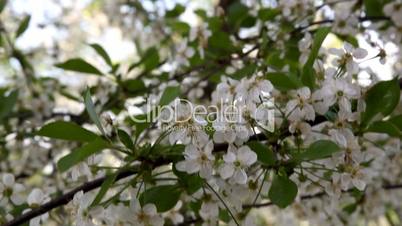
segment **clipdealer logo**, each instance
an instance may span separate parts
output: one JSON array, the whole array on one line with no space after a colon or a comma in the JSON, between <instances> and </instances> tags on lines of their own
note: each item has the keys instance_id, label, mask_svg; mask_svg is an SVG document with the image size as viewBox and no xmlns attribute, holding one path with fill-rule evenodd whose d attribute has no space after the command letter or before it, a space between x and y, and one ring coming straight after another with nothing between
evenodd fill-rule
<instances>
[{"instance_id":1,"label":"clipdealer logo","mask_svg":"<svg viewBox=\"0 0 402 226\"><path fill-rule=\"evenodd\" d=\"M183 129L190 126L198 128L192 128L193 130L202 129L209 124L213 125L214 129L224 131L224 130L233 129L237 125L252 125L261 128L270 132L274 131L275 110L274 109L274 99L272 98L266 101L256 104L247 104L239 102L230 103L226 103L222 100L220 104L202 105L195 104L186 99L175 99L171 104L163 106L155 106L148 102L145 107L149 112L145 114L130 115L131 119L136 123L153 123L158 127L165 129Z\"/></svg>"}]
</instances>

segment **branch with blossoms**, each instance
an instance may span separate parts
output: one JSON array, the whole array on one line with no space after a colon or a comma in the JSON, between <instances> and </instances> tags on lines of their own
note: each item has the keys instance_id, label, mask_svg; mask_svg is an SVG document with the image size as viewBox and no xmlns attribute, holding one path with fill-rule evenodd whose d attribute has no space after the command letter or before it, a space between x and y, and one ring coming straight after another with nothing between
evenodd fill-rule
<instances>
[{"instance_id":1,"label":"branch with blossoms","mask_svg":"<svg viewBox=\"0 0 402 226\"><path fill-rule=\"evenodd\" d=\"M67 204L73 199L74 195L81 191L84 192L88 192L100 187L108 177L102 177L89 182L85 183L69 192L47 202L33 210L30 211L1 226L16 226L28 222L32 219L50 211L53 209ZM115 181L116 181L132 176L139 172L135 170L126 170L128 171L121 172L117 175ZM273 205L275 204L271 202L267 202L265 203L245 204L243 208L260 208ZM302 195L299 200L306 200L315 198L319 198L326 195L325 191L310 195ZM402 184L397 184L393 185L384 185L382 188L386 190L402 189ZM190 219L178 225L186 225L202 221L202 218L196 219ZM159 160L155 165L156 166L164 164L159 162ZM218 148L213 150L219 150L222 148ZM353 192L351 190L344 192Z\"/></svg>"}]
</instances>

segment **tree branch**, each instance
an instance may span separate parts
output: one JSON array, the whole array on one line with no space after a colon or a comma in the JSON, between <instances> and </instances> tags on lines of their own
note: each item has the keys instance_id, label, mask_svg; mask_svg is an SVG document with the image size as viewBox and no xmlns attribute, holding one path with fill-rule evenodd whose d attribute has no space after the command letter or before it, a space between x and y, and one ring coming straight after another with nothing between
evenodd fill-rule
<instances>
[{"instance_id":1,"label":"tree branch","mask_svg":"<svg viewBox=\"0 0 402 226\"><path fill-rule=\"evenodd\" d=\"M108 178L105 176L83 184L76 188L60 196L55 198L48 202L34 209L29 211L2 225L3 226L16 226L26 222L51 210L60 206L68 204L73 198L75 194L81 191L85 193L95 189L101 186L103 182ZM162 157L154 160L150 159L137 159L149 167L152 166L153 168L170 163L171 161ZM136 174L139 170L129 169L130 170L123 171L118 174L115 181L123 179ZM229 144L223 143L219 144L215 144L213 151L215 152L220 151L227 150ZM266 140L267 137L262 133L256 134L250 137L250 140ZM315 120L310 125L316 125L326 120L321 116L317 116ZM321 196L325 194L324 192L313 195L303 196L302 199L306 199ZM402 188L402 184L400 185L390 185L383 187L386 189L395 189ZM252 207L259 207L272 205L272 203L268 203L258 204ZM290 136L288 130L283 136Z\"/></svg>"},{"instance_id":2,"label":"tree branch","mask_svg":"<svg viewBox=\"0 0 402 226\"><path fill-rule=\"evenodd\" d=\"M302 26L297 28L290 33L295 33L303 30L313 26L316 25L326 24L328 23L332 23L335 21L332 19L324 19L326 20L315 21L305 26ZM359 22L371 21L375 21L390 20L390 18L385 16L374 16L370 17L366 16L368 17L359 17Z\"/></svg>"}]
</instances>

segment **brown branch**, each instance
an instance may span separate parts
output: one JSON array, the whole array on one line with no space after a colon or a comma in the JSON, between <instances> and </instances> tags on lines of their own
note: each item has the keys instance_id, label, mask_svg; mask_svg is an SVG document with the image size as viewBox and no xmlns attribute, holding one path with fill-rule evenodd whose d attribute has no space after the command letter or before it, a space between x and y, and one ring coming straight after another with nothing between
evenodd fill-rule
<instances>
[{"instance_id":1,"label":"brown branch","mask_svg":"<svg viewBox=\"0 0 402 226\"><path fill-rule=\"evenodd\" d=\"M318 25L332 23L335 21L332 19L324 19L326 20L315 21L305 26L302 26L297 28L290 33L294 33L299 32L301 31L308 28L314 26L314 25ZM390 18L385 16L373 16L371 17L360 17L358 18L360 22L371 21L375 21L390 20Z\"/></svg>"},{"instance_id":2,"label":"brown branch","mask_svg":"<svg viewBox=\"0 0 402 226\"><path fill-rule=\"evenodd\" d=\"M86 192L90 191L99 187L100 187L107 177L105 176L83 184L80 186L56 198L55 198L39 207L29 211L2 225L3 226L15 226L20 225L31 220L32 219L52 210L57 207L68 204L73 198L75 194L81 191ZM117 176L116 181L130 176L136 173L136 171L124 171Z\"/></svg>"}]
</instances>

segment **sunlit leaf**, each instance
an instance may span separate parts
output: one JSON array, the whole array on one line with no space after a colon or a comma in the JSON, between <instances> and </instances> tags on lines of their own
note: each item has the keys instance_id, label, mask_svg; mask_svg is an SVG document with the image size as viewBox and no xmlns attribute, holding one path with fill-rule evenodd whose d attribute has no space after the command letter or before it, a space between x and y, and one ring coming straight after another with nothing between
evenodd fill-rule
<instances>
[{"instance_id":1,"label":"sunlit leaf","mask_svg":"<svg viewBox=\"0 0 402 226\"><path fill-rule=\"evenodd\" d=\"M92 206L98 205L102 200L103 198L106 194L109 189L113 184L115 181L117 177L117 173L113 173L113 174L107 176L103 183L102 184L100 189L98 193L94 199L91 205Z\"/></svg>"},{"instance_id":2,"label":"sunlit leaf","mask_svg":"<svg viewBox=\"0 0 402 226\"><path fill-rule=\"evenodd\" d=\"M300 159L305 160L314 160L321 159L329 157L334 153L338 152L340 149L337 144L329 140L320 140L313 143L308 147L306 151L302 152L299 156Z\"/></svg>"},{"instance_id":3,"label":"sunlit leaf","mask_svg":"<svg viewBox=\"0 0 402 226\"><path fill-rule=\"evenodd\" d=\"M392 113L396 106L398 105L400 96L400 91L399 84L397 79L386 81L382 81L376 84L367 91L365 98L366 108L362 115L361 123L363 127L367 126L375 116L381 113L382 116L386 116Z\"/></svg>"},{"instance_id":4,"label":"sunlit leaf","mask_svg":"<svg viewBox=\"0 0 402 226\"><path fill-rule=\"evenodd\" d=\"M2 12L7 4L8 0L0 0L0 14Z\"/></svg>"},{"instance_id":5,"label":"sunlit leaf","mask_svg":"<svg viewBox=\"0 0 402 226\"><path fill-rule=\"evenodd\" d=\"M109 66L113 67L113 64L109 55L108 54L101 45L94 43L89 45L102 57Z\"/></svg>"},{"instance_id":6,"label":"sunlit leaf","mask_svg":"<svg viewBox=\"0 0 402 226\"><path fill-rule=\"evenodd\" d=\"M118 136L120 140L125 146L126 147L131 150L134 149L134 144L131 138L128 134L128 133L123 130L119 129L117 130Z\"/></svg>"},{"instance_id":7,"label":"sunlit leaf","mask_svg":"<svg viewBox=\"0 0 402 226\"><path fill-rule=\"evenodd\" d=\"M80 58L74 58L61 63L59 63L55 65L57 67L66 70L78 72L83 73L99 75L103 75L103 73L101 72L95 67L89 63Z\"/></svg>"},{"instance_id":8,"label":"sunlit leaf","mask_svg":"<svg viewBox=\"0 0 402 226\"><path fill-rule=\"evenodd\" d=\"M323 42L328 34L331 30L331 28L329 27L325 27L318 29L314 35L314 40L312 45L310 54L306 63L304 64L301 79L304 85L308 86L311 88L315 86L315 78L313 66L314 62L316 59L319 52L319 50Z\"/></svg>"},{"instance_id":9,"label":"sunlit leaf","mask_svg":"<svg viewBox=\"0 0 402 226\"><path fill-rule=\"evenodd\" d=\"M88 158L90 156L98 152L99 152L108 147L108 143L102 139L98 138L93 141L90 142L79 148L74 150L69 154L60 159L57 163L57 168L58 168L60 172L64 172L72 167Z\"/></svg>"},{"instance_id":10,"label":"sunlit leaf","mask_svg":"<svg viewBox=\"0 0 402 226\"><path fill-rule=\"evenodd\" d=\"M92 141L97 138L98 138L98 136L92 132L83 128L76 124L72 122L60 121L56 121L47 124L40 129L36 134L37 135L51 138L58 139L74 141L88 142Z\"/></svg>"},{"instance_id":11,"label":"sunlit leaf","mask_svg":"<svg viewBox=\"0 0 402 226\"><path fill-rule=\"evenodd\" d=\"M157 208L158 212L163 212L167 211L171 209L175 206L179 199L181 194L181 190L175 185L163 185L154 187L151 188L146 190L141 194L140 198L140 202L144 205L150 203L151 203L155 204L156 208Z\"/></svg>"},{"instance_id":12,"label":"sunlit leaf","mask_svg":"<svg viewBox=\"0 0 402 226\"><path fill-rule=\"evenodd\" d=\"M297 194L298 190L297 186L293 181L288 178L284 176L276 175L273 181L269 191L268 196L272 203L276 205L281 208L284 208L292 204Z\"/></svg>"},{"instance_id":13,"label":"sunlit leaf","mask_svg":"<svg viewBox=\"0 0 402 226\"><path fill-rule=\"evenodd\" d=\"M374 122L368 127L367 132L385 133L392 137L400 137L402 133L401 132L396 125L391 122L387 121L376 121L378 122Z\"/></svg>"},{"instance_id":14,"label":"sunlit leaf","mask_svg":"<svg viewBox=\"0 0 402 226\"><path fill-rule=\"evenodd\" d=\"M174 99L180 95L180 87L176 86L170 86L166 88L161 97L159 104L160 106L164 106L168 104L174 100Z\"/></svg>"},{"instance_id":15,"label":"sunlit leaf","mask_svg":"<svg viewBox=\"0 0 402 226\"><path fill-rule=\"evenodd\" d=\"M105 132L98 116L96 112L95 111L95 107L92 101L90 91L88 88L87 90L84 97L85 106L88 113L91 119L95 124L101 132L104 136L105 134Z\"/></svg>"},{"instance_id":16,"label":"sunlit leaf","mask_svg":"<svg viewBox=\"0 0 402 226\"><path fill-rule=\"evenodd\" d=\"M18 91L16 90L12 91L7 95L5 96L0 96L0 121L10 114L14 108L15 105L17 101L18 95Z\"/></svg>"},{"instance_id":17,"label":"sunlit leaf","mask_svg":"<svg viewBox=\"0 0 402 226\"><path fill-rule=\"evenodd\" d=\"M20 36L25 32L29 25L31 17L30 15L29 15L25 17L21 22L16 32L16 37L19 37Z\"/></svg>"},{"instance_id":18,"label":"sunlit leaf","mask_svg":"<svg viewBox=\"0 0 402 226\"><path fill-rule=\"evenodd\" d=\"M246 144L255 152L256 152L258 160L259 161L265 165L270 166L271 166L275 165L276 159L276 157L272 150L268 148L268 146L261 143L257 141L251 141Z\"/></svg>"},{"instance_id":19,"label":"sunlit leaf","mask_svg":"<svg viewBox=\"0 0 402 226\"><path fill-rule=\"evenodd\" d=\"M301 85L300 80L299 82L296 78L288 76L287 74L278 72L271 72L266 74L266 78L270 81L275 88L282 91L286 91L299 88Z\"/></svg>"}]
</instances>

